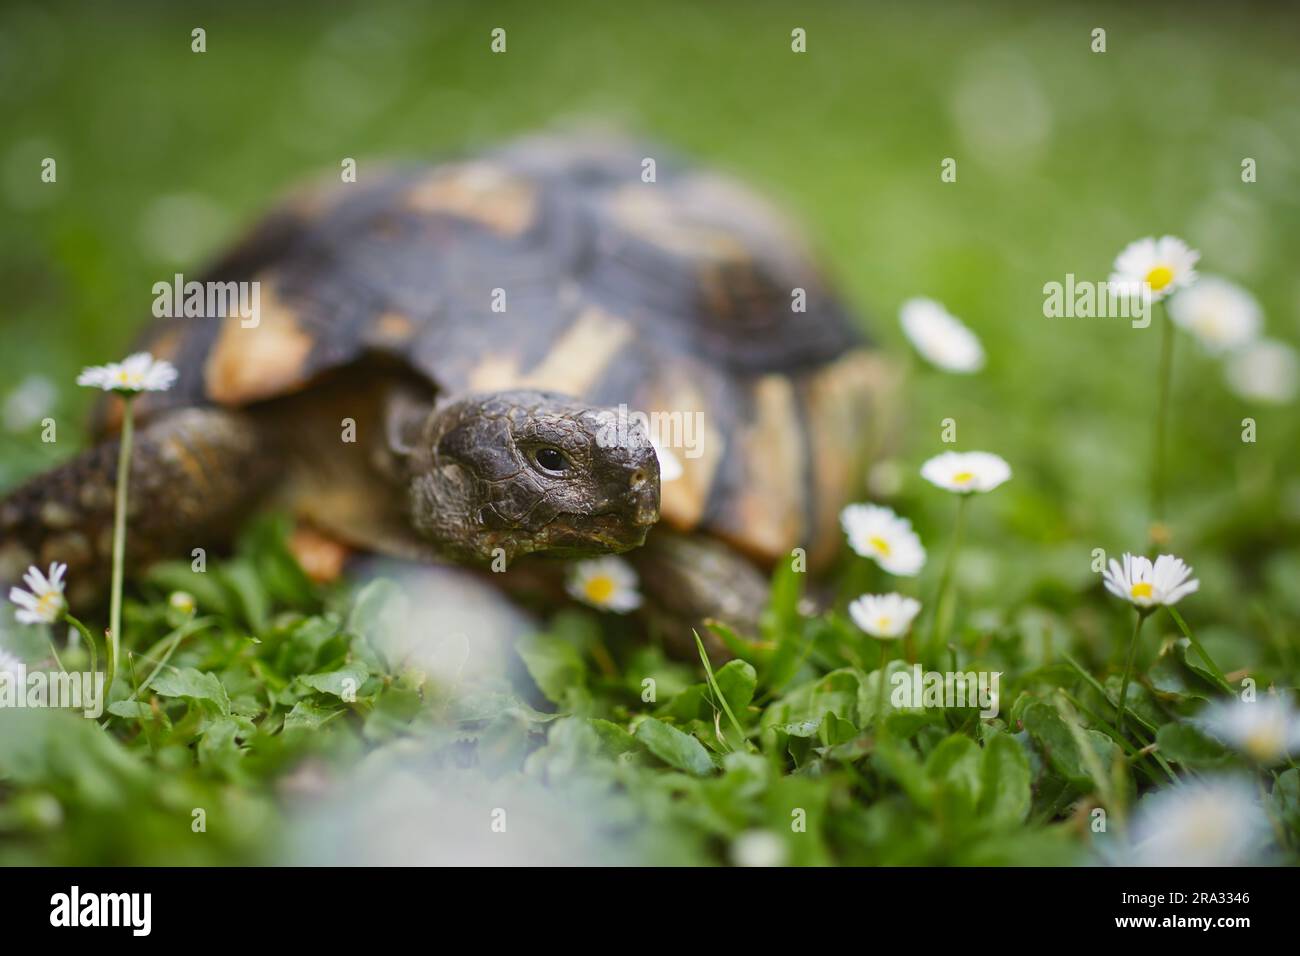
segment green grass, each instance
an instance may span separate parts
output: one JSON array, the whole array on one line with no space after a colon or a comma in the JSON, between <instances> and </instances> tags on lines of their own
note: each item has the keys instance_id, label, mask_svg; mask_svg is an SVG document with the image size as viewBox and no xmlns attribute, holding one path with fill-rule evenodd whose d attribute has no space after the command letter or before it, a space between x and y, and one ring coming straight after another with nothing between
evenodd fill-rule
<instances>
[{"instance_id":1,"label":"green grass","mask_svg":"<svg viewBox=\"0 0 1300 956\"><path fill-rule=\"evenodd\" d=\"M9 77L0 186L0 287L6 295L0 382L38 374L57 384L58 443L41 444L38 426L0 435L0 484L7 485L74 452L88 395L70 385L80 365L119 357L148 312L153 281L197 266L289 184L355 156L360 164L472 148L569 117L604 117L741 175L791 208L881 346L909 361L894 316L909 295L935 296L978 331L990 355L986 371L968 379L911 367L894 456L903 483L884 500L913 521L933 556L920 579L900 586L932 606L956 503L918 478L919 462L941 450L941 421L956 419L959 448L997 451L1016 476L972 510L953 579L958 594L951 642L960 668L1002 670L1002 717L990 723L947 709L875 717L877 651L837 613L808 620L794 611L800 580L781 576L759 650L708 675L698 662L672 662L610 621L570 610L504 655L507 675L442 684L377 656L369 617L389 592L377 584L364 600L308 588L263 527L236 558L189 582L207 626L185 637L131 712L105 727L63 713L3 713L22 727L0 733L0 860L14 862L215 862L271 859L327 843L313 827L348 815L318 810L310 781L447 780L473 814L512 800L533 808L522 824L620 860L727 862L741 833L770 831L791 863L1082 862L1108 850L1140 793L1232 768L1237 760L1180 722L1223 691L1167 614L1145 623L1125 738L1114 727L1114 703L1132 618L1101 590L1093 556L1147 548L1149 444L1159 337L1117 321L1042 318L1042 286L1067 274L1103 279L1116 252L1135 237L1172 231L1203 252L1201 268L1246 284L1264 303L1268 335L1296 342L1300 227L1294 181L1300 142L1294 12L1181 4L1045 9L1040 5L801 5L573 5L560 15L532 5L225 5L191 13L163 3L121 10L59 3L0 11ZM1295 407L1252 406L1227 392L1216 363L1182 336L1176 343L1169 462L1170 549L1194 565L1202 589L1178 607L1189 629L1230 678L1288 690L1300 681L1300 533ZM136 681L149 677L180 619L165 604L178 572L161 570L127 604L126 633ZM1286 845L1258 858L1296 862L1297 770L1262 778ZM899 584L846 559L834 579L836 601ZM0 644L43 655L37 636L6 626ZM352 703L330 690L352 667L364 678ZM509 54L491 57L486 36L495 25L509 29ZM59 184L43 186L36 176L43 156L58 158ZM1091 807L1104 805L1113 824L1104 835L1088 827ZM791 26L808 29L809 54L789 53ZM1108 53L1089 53L1089 30L1107 27ZM208 53L189 53L189 30L208 29ZM1239 181L1243 156L1258 159L1259 182ZM958 158L958 182L940 183L939 162ZM1240 441L1245 417L1258 421L1258 442ZM193 809L207 809L207 833L191 832ZM806 832L791 831L792 808L806 811ZM368 820L364 791L346 805Z\"/></svg>"}]
</instances>

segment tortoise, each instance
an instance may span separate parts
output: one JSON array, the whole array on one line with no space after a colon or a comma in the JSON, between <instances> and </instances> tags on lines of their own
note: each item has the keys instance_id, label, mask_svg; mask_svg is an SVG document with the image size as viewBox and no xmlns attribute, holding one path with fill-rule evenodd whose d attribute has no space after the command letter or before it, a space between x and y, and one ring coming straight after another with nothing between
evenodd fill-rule
<instances>
[{"instance_id":1,"label":"tortoise","mask_svg":"<svg viewBox=\"0 0 1300 956\"><path fill-rule=\"evenodd\" d=\"M139 346L178 367L176 386L137 398L129 522L131 568L221 543L260 502L281 501L312 527L355 548L416 559L528 572L493 576L504 583L553 574L563 559L627 552L648 603L683 618L717 617L751 625L763 605L768 568L793 552L818 568L838 549L837 515L859 481L891 384L889 366L864 338L855 316L815 266L807 244L780 213L733 180L630 141L545 133L439 165L397 166L357 182L308 187L288 197L208 270L204 282L257 282L261 301L256 323L239 315L158 319ZM108 395L93 415L97 443L65 465L25 483L0 503L0 578L13 579L30 562L67 561L72 603L89 600L107 577L120 400ZM655 423L679 434L652 442Z\"/></svg>"}]
</instances>

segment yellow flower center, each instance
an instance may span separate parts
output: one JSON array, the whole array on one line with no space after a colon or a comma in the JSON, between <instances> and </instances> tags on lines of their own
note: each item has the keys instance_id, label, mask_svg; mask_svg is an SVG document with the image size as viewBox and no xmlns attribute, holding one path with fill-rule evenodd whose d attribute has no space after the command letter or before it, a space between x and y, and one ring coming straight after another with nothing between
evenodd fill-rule
<instances>
[{"instance_id":1,"label":"yellow flower center","mask_svg":"<svg viewBox=\"0 0 1300 956\"><path fill-rule=\"evenodd\" d=\"M876 625L878 630L882 632L886 632L890 629L891 623L891 619L887 616L882 616L877 618Z\"/></svg>"},{"instance_id":2,"label":"yellow flower center","mask_svg":"<svg viewBox=\"0 0 1300 956\"><path fill-rule=\"evenodd\" d=\"M954 483L961 484L969 483L975 477L973 473L969 471L963 471L953 475L952 479Z\"/></svg>"},{"instance_id":3,"label":"yellow flower center","mask_svg":"<svg viewBox=\"0 0 1300 956\"><path fill-rule=\"evenodd\" d=\"M1285 750L1285 734L1284 729L1280 722L1272 722L1255 729L1245 740L1245 749L1252 757L1262 762L1271 762L1279 758Z\"/></svg>"},{"instance_id":4,"label":"yellow flower center","mask_svg":"<svg viewBox=\"0 0 1300 956\"><path fill-rule=\"evenodd\" d=\"M886 540L879 536L871 536L868 540L870 545L881 555L888 557L891 553L891 548Z\"/></svg>"},{"instance_id":5,"label":"yellow flower center","mask_svg":"<svg viewBox=\"0 0 1300 956\"><path fill-rule=\"evenodd\" d=\"M588 579L584 586L584 593L592 603L602 605L608 602L615 592L615 584L611 578L604 576L598 576Z\"/></svg>"},{"instance_id":6,"label":"yellow flower center","mask_svg":"<svg viewBox=\"0 0 1300 956\"><path fill-rule=\"evenodd\" d=\"M55 617L62 608L63 602L62 595L56 591L47 591L38 598L37 603L37 613L43 617L51 618Z\"/></svg>"},{"instance_id":7,"label":"yellow flower center","mask_svg":"<svg viewBox=\"0 0 1300 956\"><path fill-rule=\"evenodd\" d=\"M1131 596L1135 598L1151 598L1153 594L1153 587L1151 583L1147 582L1139 582L1131 586Z\"/></svg>"},{"instance_id":8,"label":"yellow flower center","mask_svg":"<svg viewBox=\"0 0 1300 956\"><path fill-rule=\"evenodd\" d=\"M1162 265L1158 265L1151 269L1146 276L1146 281L1153 291L1159 291L1168 286L1174 277L1174 273L1168 266Z\"/></svg>"}]
</instances>

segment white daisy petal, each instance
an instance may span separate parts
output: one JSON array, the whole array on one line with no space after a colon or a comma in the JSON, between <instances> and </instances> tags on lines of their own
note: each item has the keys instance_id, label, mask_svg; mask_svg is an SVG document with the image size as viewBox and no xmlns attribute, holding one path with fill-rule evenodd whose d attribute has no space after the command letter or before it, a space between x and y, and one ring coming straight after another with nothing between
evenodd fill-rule
<instances>
[{"instance_id":1,"label":"white daisy petal","mask_svg":"<svg viewBox=\"0 0 1300 956\"><path fill-rule=\"evenodd\" d=\"M1300 382L1300 359L1292 347L1281 341L1266 339L1249 345L1230 356L1223 371L1228 385L1241 399L1272 404L1286 404L1295 400Z\"/></svg>"},{"instance_id":2,"label":"white daisy petal","mask_svg":"<svg viewBox=\"0 0 1300 956\"><path fill-rule=\"evenodd\" d=\"M13 587L9 595L9 600L20 608L15 615L16 619L25 624L48 624L57 622L62 617L66 608L63 577L67 566L56 562L50 565L48 577L35 567L29 567L23 578L29 590Z\"/></svg>"},{"instance_id":3,"label":"white daisy petal","mask_svg":"<svg viewBox=\"0 0 1300 956\"><path fill-rule=\"evenodd\" d=\"M1192 569L1173 555L1160 555L1154 563L1143 556L1124 553L1122 564L1111 559L1107 570L1103 572L1103 581L1108 591L1142 609L1173 605L1199 588L1199 581L1191 577Z\"/></svg>"},{"instance_id":4,"label":"white daisy petal","mask_svg":"<svg viewBox=\"0 0 1300 956\"><path fill-rule=\"evenodd\" d=\"M984 366L985 354L978 338L969 328L936 301L923 298L912 298L903 303L900 310L900 322L906 336L922 357L932 364L946 371L966 374L978 371Z\"/></svg>"},{"instance_id":5,"label":"white daisy petal","mask_svg":"<svg viewBox=\"0 0 1300 956\"><path fill-rule=\"evenodd\" d=\"M567 592L575 599L598 609L618 613L627 613L639 607L642 602L636 573L628 563L617 556L607 555L598 558L577 562L571 567L566 586Z\"/></svg>"},{"instance_id":6,"label":"white daisy petal","mask_svg":"<svg viewBox=\"0 0 1300 956\"><path fill-rule=\"evenodd\" d=\"M1158 239L1146 238L1130 243L1116 258L1110 280L1112 284L1130 288L1139 287L1150 289L1151 301L1157 301L1181 289L1191 286L1196 280L1195 264L1199 259L1199 252L1191 249L1182 240L1172 236L1163 236Z\"/></svg>"},{"instance_id":7,"label":"white daisy petal","mask_svg":"<svg viewBox=\"0 0 1300 956\"><path fill-rule=\"evenodd\" d=\"M936 486L958 493L989 492L1011 478L1011 469L1005 460L995 454L984 452L950 452L940 454L926 461L921 468L921 475Z\"/></svg>"},{"instance_id":8,"label":"white daisy petal","mask_svg":"<svg viewBox=\"0 0 1300 956\"><path fill-rule=\"evenodd\" d=\"M1189 782L1177 788L1159 791L1145 798L1138 805L1133 819L1130 863L1143 866L1189 866L1202 867L1243 865L1253 859L1259 846L1269 836L1269 824L1253 785L1245 778L1230 777Z\"/></svg>"},{"instance_id":9,"label":"white daisy petal","mask_svg":"<svg viewBox=\"0 0 1300 956\"><path fill-rule=\"evenodd\" d=\"M1215 276L1201 276L1194 285L1179 292L1171 298L1168 306L1171 319L1180 327L1192 334L1207 352L1217 355L1243 347L1256 338L1262 325L1262 311L1258 302L1248 291L1225 279Z\"/></svg>"},{"instance_id":10,"label":"white daisy petal","mask_svg":"<svg viewBox=\"0 0 1300 956\"><path fill-rule=\"evenodd\" d=\"M1286 697L1268 695L1248 701L1237 699L1228 702L1213 702L1201 712L1195 722L1213 736L1240 751L1261 764L1271 766L1281 763L1300 751L1300 715Z\"/></svg>"},{"instance_id":11,"label":"white daisy petal","mask_svg":"<svg viewBox=\"0 0 1300 956\"><path fill-rule=\"evenodd\" d=\"M129 355L123 362L85 368L78 377L76 384L124 394L133 394L145 391L165 391L174 384L179 374L170 362L155 359L147 351Z\"/></svg>"},{"instance_id":12,"label":"white daisy petal","mask_svg":"<svg viewBox=\"0 0 1300 956\"><path fill-rule=\"evenodd\" d=\"M840 516L841 524L850 545L857 554L874 560L885 572L902 576L913 576L919 573L925 562L926 554L919 538L912 529L909 521L898 516L890 508L869 504L851 504L843 509Z\"/></svg>"},{"instance_id":13,"label":"white daisy petal","mask_svg":"<svg viewBox=\"0 0 1300 956\"><path fill-rule=\"evenodd\" d=\"M921 604L914 599L894 592L883 595L863 595L850 603L848 609L850 616L863 631L876 638L885 639L898 638L906 634L914 619L921 609Z\"/></svg>"}]
</instances>

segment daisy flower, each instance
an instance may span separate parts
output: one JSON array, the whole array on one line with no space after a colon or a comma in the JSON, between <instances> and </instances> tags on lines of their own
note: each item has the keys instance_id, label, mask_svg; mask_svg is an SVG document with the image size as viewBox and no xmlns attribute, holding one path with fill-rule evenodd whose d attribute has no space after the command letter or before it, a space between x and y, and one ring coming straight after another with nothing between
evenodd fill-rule
<instances>
[{"instance_id":1,"label":"daisy flower","mask_svg":"<svg viewBox=\"0 0 1300 956\"><path fill-rule=\"evenodd\" d=\"M1197 722L1213 736L1232 746L1263 765L1275 765L1285 760L1293 753L1300 751L1300 715L1284 697L1266 696L1249 702L1238 699L1228 703L1214 703L1202 712Z\"/></svg>"},{"instance_id":2,"label":"daisy flower","mask_svg":"<svg viewBox=\"0 0 1300 956\"><path fill-rule=\"evenodd\" d=\"M1244 779L1222 778L1188 783L1178 788L1160 791L1140 802L1134 816L1132 831L1131 863L1143 866L1190 866L1199 867L1240 865L1248 862L1268 832L1268 822L1252 785Z\"/></svg>"},{"instance_id":3,"label":"daisy flower","mask_svg":"<svg viewBox=\"0 0 1300 956\"><path fill-rule=\"evenodd\" d=\"M56 562L51 564L48 577L34 566L30 566L23 579L29 590L13 587L9 595L9 600L20 608L15 615L18 621L28 624L55 623L61 618L66 608L63 577L67 566Z\"/></svg>"},{"instance_id":4,"label":"daisy flower","mask_svg":"<svg viewBox=\"0 0 1300 956\"><path fill-rule=\"evenodd\" d=\"M771 867L784 865L788 857L786 846L779 836L767 830L755 830L745 831L737 836L731 847L731 858L734 865L744 867Z\"/></svg>"},{"instance_id":5,"label":"daisy flower","mask_svg":"<svg viewBox=\"0 0 1300 956\"><path fill-rule=\"evenodd\" d=\"M924 463L920 473L924 478L940 488L959 493L989 492L1011 478L1011 470L1007 462L998 455L985 452L958 452L950 451L931 458Z\"/></svg>"},{"instance_id":6,"label":"daisy flower","mask_svg":"<svg viewBox=\"0 0 1300 956\"><path fill-rule=\"evenodd\" d=\"M1199 258L1199 252L1192 250L1182 240L1172 236L1164 236L1158 239L1148 237L1129 244L1116 258L1110 280L1111 284L1135 290L1145 287L1150 289L1152 301L1158 301L1178 290L1190 286L1196 279L1195 265Z\"/></svg>"},{"instance_id":7,"label":"daisy flower","mask_svg":"<svg viewBox=\"0 0 1300 956\"><path fill-rule=\"evenodd\" d=\"M1193 335L1207 352L1216 355L1242 347L1255 339L1262 325L1262 311L1258 302L1250 292L1227 280L1216 276L1204 276L1191 287L1179 292L1171 298L1168 306L1171 319L1179 326Z\"/></svg>"},{"instance_id":8,"label":"daisy flower","mask_svg":"<svg viewBox=\"0 0 1300 956\"><path fill-rule=\"evenodd\" d=\"M903 636L922 607L918 600L895 593L883 595L863 595L849 604L848 611L854 622L867 634L880 639L891 639Z\"/></svg>"},{"instance_id":9,"label":"daisy flower","mask_svg":"<svg viewBox=\"0 0 1300 956\"><path fill-rule=\"evenodd\" d=\"M1227 384L1241 399L1284 405L1294 400L1297 393L1297 383L1300 378L1300 362L1294 349L1281 341L1264 339L1247 346L1230 357L1224 371Z\"/></svg>"},{"instance_id":10,"label":"daisy flower","mask_svg":"<svg viewBox=\"0 0 1300 956\"><path fill-rule=\"evenodd\" d=\"M1111 558L1103 579L1107 590L1144 611L1161 606L1170 606L1199 588L1199 580L1190 577L1193 570L1181 560L1171 555L1160 555L1153 564L1148 558L1125 553L1121 562Z\"/></svg>"},{"instance_id":11,"label":"daisy flower","mask_svg":"<svg viewBox=\"0 0 1300 956\"><path fill-rule=\"evenodd\" d=\"M174 609L184 614L193 614L197 608L196 600L193 595L188 592L178 590L172 592L169 596L169 605Z\"/></svg>"},{"instance_id":12,"label":"daisy flower","mask_svg":"<svg viewBox=\"0 0 1300 956\"><path fill-rule=\"evenodd\" d=\"M913 576L919 573L925 562L926 555L919 538L913 530L909 521L898 516L890 508L869 504L850 504L840 512L841 525L853 550L861 556L873 559L886 572L902 576Z\"/></svg>"},{"instance_id":13,"label":"daisy flower","mask_svg":"<svg viewBox=\"0 0 1300 956\"><path fill-rule=\"evenodd\" d=\"M900 322L905 335L921 356L934 365L946 371L965 374L979 371L984 365L985 353L977 336L964 324L946 310L942 304L926 298L912 298L903 303L900 310Z\"/></svg>"},{"instance_id":14,"label":"daisy flower","mask_svg":"<svg viewBox=\"0 0 1300 956\"><path fill-rule=\"evenodd\" d=\"M638 580L635 572L627 562L616 556L610 555L575 563L570 572L565 588L572 597L595 608L616 613L626 613L639 607L642 601L638 588Z\"/></svg>"},{"instance_id":15,"label":"daisy flower","mask_svg":"<svg viewBox=\"0 0 1300 956\"><path fill-rule=\"evenodd\" d=\"M84 368L77 379L77 384L125 394L133 394L145 391L165 391L173 385L179 374L171 362L156 360L148 352L140 352L131 355L121 362Z\"/></svg>"}]
</instances>

